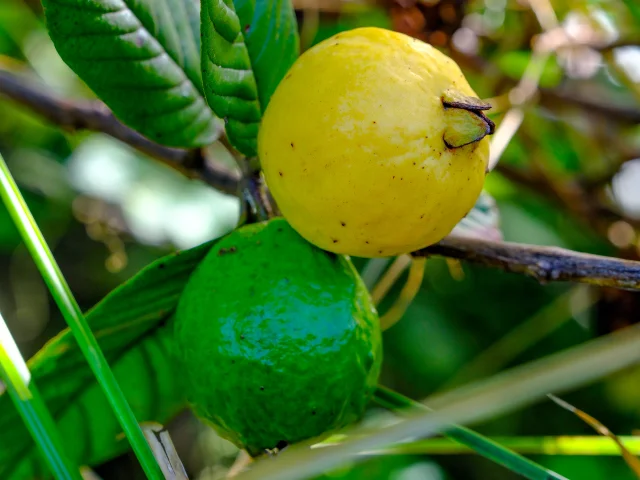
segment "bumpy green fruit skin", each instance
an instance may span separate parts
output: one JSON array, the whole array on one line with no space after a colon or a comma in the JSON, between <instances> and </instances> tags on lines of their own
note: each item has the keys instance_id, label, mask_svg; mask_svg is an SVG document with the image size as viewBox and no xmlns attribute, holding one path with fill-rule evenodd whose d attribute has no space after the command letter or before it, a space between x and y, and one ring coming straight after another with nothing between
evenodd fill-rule
<instances>
[{"instance_id":1,"label":"bumpy green fruit skin","mask_svg":"<svg viewBox=\"0 0 640 480\"><path fill-rule=\"evenodd\" d=\"M242 227L217 243L194 272L183 293L176 312L176 339L181 375L186 379L188 400L196 414L215 428L219 434L254 455L275 447L282 442L293 443L317 436L360 419L377 383L382 359L381 336L377 314L366 288L348 258L323 251L304 240L281 218L266 222Z\"/></svg>"}]
</instances>

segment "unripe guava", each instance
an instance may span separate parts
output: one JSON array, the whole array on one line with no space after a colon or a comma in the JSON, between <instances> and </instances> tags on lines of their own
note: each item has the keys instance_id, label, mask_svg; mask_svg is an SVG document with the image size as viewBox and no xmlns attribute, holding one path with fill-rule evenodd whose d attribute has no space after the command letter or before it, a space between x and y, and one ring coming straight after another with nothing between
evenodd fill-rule
<instances>
[{"instance_id":1,"label":"unripe guava","mask_svg":"<svg viewBox=\"0 0 640 480\"><path fill-rule=\"evenodd\" d=\"M176 348L179 370L185 381L187 397L195 413L226 438L253 455L322 434L360 419L376 385L382 360L381 335L377 314L368 292L348 258L321 250L307 242L281 218L239 228L218 242L190 277L176 311Z\"/></svg>"}]
</instances>

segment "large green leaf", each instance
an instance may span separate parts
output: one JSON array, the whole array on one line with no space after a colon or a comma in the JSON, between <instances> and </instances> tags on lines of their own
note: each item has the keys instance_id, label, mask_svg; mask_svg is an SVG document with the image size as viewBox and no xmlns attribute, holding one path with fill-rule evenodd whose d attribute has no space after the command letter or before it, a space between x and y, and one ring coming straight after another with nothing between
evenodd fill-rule
<instances>
[{"instance_id":1,"label":"large green leaf","mask_svg":"<svg viewBox=\"0 0 640 480\"><path fill-rule=\"evenodd\" d=\"M299 41L295 14L290 0L236 0L235 5L233 0L203 0L201 13L202 27L202 67L206 98L214 112L225 121L227 134L231 143L244 155L255 156L257 152L257 136L261 117L274 91L299 54Z\"/></svg>"},{"instance_id":2,"label":"large green leaf","mask_svg":"<svg viewBox=\"0 0 640 480\"><path fill-rule=\"evenodd\" d=\"M49 33L61 57L112 110L122 121L154 141L170 146L183 147L195 147L209 144L216 140L218 131L217 120L203 96L200 60L199 2L195 0L42 0Z\"/></svg>"},{"instance_id":3,"label":"large green leaf","mask_svg":"<svg viewBox=\"0 0 640 480\"><path fill-rule=\"evenodd\" d=\"M109 294L88 313L86 317L138 420L164 423L185 404L179 382L171 368L173 361L171 347L173 311L189 276L211 247L213 241L198 247L168 256L151 264ZM121 429L70 331L66 329L43 347L28 363L34 381L39 389L46 404L56 420L70 457L78 463L91 465L102 462L119 454L129 447L125 440L115 438ZM0 478L24 478L27 472L42 468L33 443L7 395L2 393L0 400Z\"/></svg>"}]
</instances>

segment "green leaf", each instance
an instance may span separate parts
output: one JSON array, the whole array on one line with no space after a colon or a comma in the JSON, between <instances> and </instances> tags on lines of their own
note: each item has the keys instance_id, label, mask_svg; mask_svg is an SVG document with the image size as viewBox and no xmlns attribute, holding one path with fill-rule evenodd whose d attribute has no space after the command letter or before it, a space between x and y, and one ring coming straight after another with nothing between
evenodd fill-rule
<instances>
[{"instance_id":1,"label":"green leaf","mask_svg":"<svg viewBox=\"0 0 640 480\"><path fill-rule=\"evenodd\" d=\"M200 66L199 3L193 0L42 0L50 36L60 56L113 111L123 122L149 138L164 145L187 148L207 145L215 141L219 135L218 122L203 96Z\"/></svg>"},{"instance_id":2,"label":"green leaf","mask_svg":"<svg viewBox=\"0 0 640 480\"><path fill-rule=\"evenodd\" d=\"M209 242L200 246L162 258L147 266L136 275L113 291L87 313L86 317L122 389L138 420L164 423L185 406L178 378L173 375L171 345L173 326L173 312L186 282L191 273L206 254L214 242ZM124 437L116 440L116 436L121 430L118 423L70 331L66 329L46 344L28 363L34 381L38 386L46 405L55 418L72 461L92 465L108 460L128 449L129 445ZM0 402L0 478L24 478L25 472L38 471L44 466L36 455L33 443L6 393L1 394Z\"/></svg>"},{"instance_id":3,"label":"green leaf","mask_svg":"<svg viewBox=\"0 0 640 480\"><path fill-rule=\"evenodd\" d=\"M236 0L235 6L233 0L203 0L201 13L202 47L202 67L206 98L216 115L225 119L226 131L232 145L245 155L252 157L257 154L257 136L261 118L274 91L299 54L299 42L296 17L290 0Z\"/></svg>"}]
</instances>

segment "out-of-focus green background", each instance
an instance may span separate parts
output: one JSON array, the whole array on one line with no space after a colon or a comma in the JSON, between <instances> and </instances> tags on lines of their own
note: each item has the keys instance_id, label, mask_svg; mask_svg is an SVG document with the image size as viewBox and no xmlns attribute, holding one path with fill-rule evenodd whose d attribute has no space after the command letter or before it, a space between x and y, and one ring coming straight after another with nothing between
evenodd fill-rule
<instances>
[{"instance_id":1,"label":"out-of-focus green background","mask_svg":"<svg viewBox=\"0 0 640 480\"><path fill-rule=\"evenodd\" d=\"M439 1L296 0L303 49L343 29L372 25L395 29L434 44L457 60L477 93L494 104L491 115L498 125L515 121L517 111L506 114L531 85L529 101L523 106L524 120L514 137L500 133L508 142L497 169L488 176L487 189L497 200L504 239L636 259L640 257L640 20L635 0L568 1L527 0ZM233 229L239 215L239 202L158 164L114 140L99 134L64 132L3 97L0 88L0 147L78 300L85 309L152 260L175 249L191 247ZM384 334L385 359L382 383L416 399L554 352L637 321L640 314L640 297L634 293L557 284L543 285L518 275L431 259L421 292L402 320ZM26 358L32 355L44 342L65 326L4 208L0 208L0 309ZM1 0L0 5L0 68L30 72L49 91L72 100L92 98L92 94L60 60L45 31L40 4L34 0ZM325 478L347 478L509 480L516 476L476 455L440 456L382 456L355 468L346 467ZM640 369L627 371L563 397L603 422L618 435L629 435L640 428ZM172 424L172 437L193 478L221 479L238 451L186 414ZM478 426L479 431L489 436L593 435L591 428L549 401ZM634 478L625 463L617 457L540 456L533 459L571 479ZM126 455L97 470L105 478L135 478L134 460ZM551 49L538 82L530 65L534 45ZM380 307L383 312L403 285L401 280ZM366 262L356 258L357 265L364 269Z\"/></svg>"}]
</instances>

